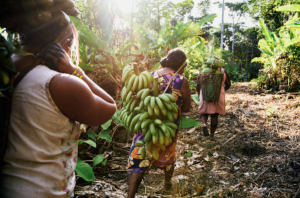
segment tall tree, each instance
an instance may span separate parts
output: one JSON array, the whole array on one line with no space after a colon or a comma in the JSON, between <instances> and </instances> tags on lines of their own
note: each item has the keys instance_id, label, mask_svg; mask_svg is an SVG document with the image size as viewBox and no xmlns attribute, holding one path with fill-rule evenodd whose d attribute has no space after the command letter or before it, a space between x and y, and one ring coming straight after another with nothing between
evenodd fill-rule
<instances>
[{"instance_id":1,"label":"tall tree","mask_svg":"<svg viewBox=\"0 0 300 198\"><path fill-rule=\"evenodd\" d=\"M224 37L223 39L224 35L224 14L225 4L225 0L223 0L222 7L222 18L221 33L221 43L220 46L222 50L223 48L223 43Z\"/></svg>"},{"instance_id":2,"label":"tall tree","mask_svg":"<svg viewBox=\"0 0 300 198\"><path fill-rule=\"evenodd\" d=\"M241 17L242 16L246 13L245 12L244 8L247 4L244 2L240 3L226 3L225 5L230 9L230 13L229 16L232 17L232 57L231 62L233 65L234 52L235 34L236 25L239 21Z\"/></svg>"}]
</instances>

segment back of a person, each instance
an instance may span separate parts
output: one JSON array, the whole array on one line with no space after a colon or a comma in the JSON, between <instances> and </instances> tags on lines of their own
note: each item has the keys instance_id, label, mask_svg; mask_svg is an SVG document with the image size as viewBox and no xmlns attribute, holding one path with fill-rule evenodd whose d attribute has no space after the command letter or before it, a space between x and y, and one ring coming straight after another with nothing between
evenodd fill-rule
<instances>
[{"instance_id":1,"label":"back of a person","mask_svg":"<svg viewBox=\"0 0 300 198\"><path fill-rule=\"evenodd\" d=\"M49 82L58 72L49 69L45 66L37 66L25 76L14 92L12 106L11 119L8 137L8 143L4 159L4 166L2 171L3 181L3 188L1 189L2 197L26 197L30 198L39 197L68 197L72 195L75 184L75 177L74 173L77 159L77 141L79 137L79 127L77 123L71 121L58 110L51 97L49 90Z\"/></svg>"}]
</instances>

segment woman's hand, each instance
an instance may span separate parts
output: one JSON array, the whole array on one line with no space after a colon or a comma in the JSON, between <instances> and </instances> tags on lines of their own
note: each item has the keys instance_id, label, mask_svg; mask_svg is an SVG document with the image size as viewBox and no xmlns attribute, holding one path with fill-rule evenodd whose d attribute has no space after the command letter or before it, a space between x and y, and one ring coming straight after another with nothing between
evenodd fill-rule
<instances>
[{"instance_id":1,"label":"woman's hand","mask_svg":"<svg viewBox=\"0 0 300 198\"><path fill-rule=\"evenodd\" d=\"M43 47L42 51L37 54L38 58L45 62L43 63L51 69L59 72L62 73L72 74L74 72L75 68L75 67L72 63L69 56L59 43L53 42L49 44L44 48Z\"/></svg>"}]
</instances>

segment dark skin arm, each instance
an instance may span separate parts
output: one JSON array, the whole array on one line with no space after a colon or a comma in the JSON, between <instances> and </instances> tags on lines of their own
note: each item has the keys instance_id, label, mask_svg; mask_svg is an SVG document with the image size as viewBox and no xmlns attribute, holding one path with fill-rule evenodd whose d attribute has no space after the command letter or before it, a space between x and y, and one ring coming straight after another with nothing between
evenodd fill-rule
<instances>
[{"instance_id":1,"label":"dark skin arm","mask_svg":"<svg viewBox=\"0 0 300 198\"><path fill-rule=\"evenodd\" d=\"M191 108L191 93L188 80L184 77L184 79L180 90L183 98L183 104L181 108L182 112L189 112Z\"/></svg>"},{"instance_id":2,"label":"dark skin arm","mask_svg":"<svg viewBox=\"0 0 300 198\"><path fill-rule=\"evenodd\" d=\"M49 87L51 96L55 103L63 114L69 118L78 122L93 126L101 125L108 121L112 117L116 110L116 105L113 99L102 89L96 84L86 75L81 79L71 75L75 69L74 65L71 63L67 54L58 44L53 44L52 46L47 46L39 56L48 62L52 62L55 66L55 70L63 74L56 75L51 81Z\"/></svg>"}]
</instances>

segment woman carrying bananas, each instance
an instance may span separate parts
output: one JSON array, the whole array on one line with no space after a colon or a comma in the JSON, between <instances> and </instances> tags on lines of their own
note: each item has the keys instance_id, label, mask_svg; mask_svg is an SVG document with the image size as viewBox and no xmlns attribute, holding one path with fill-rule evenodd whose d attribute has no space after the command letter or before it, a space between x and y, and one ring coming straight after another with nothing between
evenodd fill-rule
<instances>
[{"instance_id":1,"label":"woman carrying bananas","mask_svg":"<svg viewBox=\"0 0 300 198\"><path fill-rule=\"evenodd\" d=\"M166 93L172 94L176 99L176 104L178 107L177 117L173 121L178 127L181 116L181 113L190 111L191 103L191 94L188 80L182 75L186 66L187 66L186 59L186 54L180 49L177 48L170 51L167 56L161 59L160 63L162 67L151 74L156 78L162 79L159 84L161 93L167 88ZM171 178L173 174L175 165L176 153L176 143L178 132L178 128L175 135L174 142L164 148L166 149L157 148L159 156L157 160L147 158L143 159L140 158L140 151L141 147L136 147L136 142L140 140L145 140L145 134L141 133L135 134L127 165L127 169L131 171L131 174L129 180L129 184L128 197L133 197L136 193L144 174L147 173L152 165L164 170L165 172L165 190L169 190L172 186L171 182ZM172 78L174 76L173 80L170 82L169 87L167 86L169 82ZM147 150L147 153L151 155L151 151ZM176 71L178 73L175 75Z\"/></svg>"},{"instance_id":2,"label":"woman carrying bananas","mask_svg":"<svg viewBox=\"0 0 300 198\"><path fill-rule=\"evenodd\" d=\"M210 140L215 140L215 135L214 135L218 125L218 116L221 115L225 115L225 91L229 89L231 87L231 83L230 78L227 72L222 68L221 70L224 74L220 93L219 101L215 102L208 102L204 100L203 101L202 88L201 90L200 76L198 77L197 82L197 88L198 96L200 101L198 110L201 116L203 134L210 137ZM207 125L207 121L209 116L211 117L211 120L210 133L208 133ZM215 57L214 57L217 61L219 59Z\"/></svg>"},{"instance_id":3,"label":"woman carrying bananas","mask_svg":"<svg viewBox=\"0 0 300 198\"><path fill-rule=\"evenodd\" d=\"M103 90L94 83L78 66L74 66L70 59L71 50L74 42L79 44L75 27L70 21L69 17L62 11L54 9L50 20L38 26L33 27L25 21L27 17L21 17L14 28L19 33L22 50L32 53L35 56L13 56L13 61L19 74L15 83L19 82L14 90L6 151L4 157L3 169L1 173L1 180L0 197L5 198L51 198L74 197L75 177L75 170L77 159L78 140L80 135L79 123L90 125L100 125L108 121L116 110L116 105L113 99ZM38 7L28 11L23 13L34 13ZM19 7L24 3L33 1L19 1ZM24 76L20 80L19 76Z\"/></svg>"}]
</instances>

